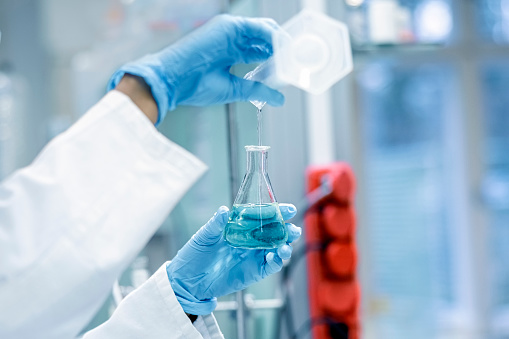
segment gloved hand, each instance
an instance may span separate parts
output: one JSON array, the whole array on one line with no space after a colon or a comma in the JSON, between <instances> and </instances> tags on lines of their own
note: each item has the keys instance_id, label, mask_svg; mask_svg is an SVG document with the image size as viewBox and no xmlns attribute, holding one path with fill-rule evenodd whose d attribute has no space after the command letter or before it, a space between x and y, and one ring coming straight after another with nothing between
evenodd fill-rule
<instances>
[{"instance_id":1,"label":"gloved hand","mask_svg":"<svg viewBox=\"0 0 509 339\"><path fill-rule=\"evenodd\" d=\"M286 222L288 233L288 244L274 250L259 250L235 248L230 246L223 238L223 231L228 221L229 209L222 205L214 215L186 244L177 254L167 267L167 273L172 287L179 302L186 313L196 315L203 315L211 313L215 309L217 302L216 298L242 289L268 276L281 270L283 264L282 259L290 259L292 249L289 244L299 238L301 234L301 228ZM290 204L280 204L280 208L284 221L296 215L296 207Z\"/></svg>"},{"instance_id":2,"label":"gloved hand","mask_svg":"<svg viewBox=\"0 0 509 339\"><path fill-rule=\"evenodd\" d=\"M232 65L239 63L250 63L264 61L272 55L272 33L280 28L273 19L248 18L220 15L171 46L155 54L148 55L137 61L126 64L114 73L108 85L108 90L114 89L126 73L142 77L150 87L158 108L159 114L156 126L163 120L168 110L173 110L178 104L201 106L234 102L256 100L278 106L284 104L284 95L260 83L236 77L229 72Z\"/></svg>"}]
</instances>

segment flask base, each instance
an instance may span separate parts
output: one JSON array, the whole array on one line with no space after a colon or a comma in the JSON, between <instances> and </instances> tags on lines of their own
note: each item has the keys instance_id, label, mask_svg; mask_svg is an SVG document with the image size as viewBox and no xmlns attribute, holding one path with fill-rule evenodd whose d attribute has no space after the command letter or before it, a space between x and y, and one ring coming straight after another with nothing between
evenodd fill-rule
<instances>
[{"instance_id":1,"label":"flask base","mask_svg":"<svg viewBox=\"0 0 509 339\"><path fill-rule=\"evenodd\" d=\"M228 244L234 247L254 249L271 249L279 247L285 244L288 238L288 234L277 203L270 204L260 204L234 205L232 210L230 219L225 228L225 232L224 237Z\"/></svg>"}]
</instances>

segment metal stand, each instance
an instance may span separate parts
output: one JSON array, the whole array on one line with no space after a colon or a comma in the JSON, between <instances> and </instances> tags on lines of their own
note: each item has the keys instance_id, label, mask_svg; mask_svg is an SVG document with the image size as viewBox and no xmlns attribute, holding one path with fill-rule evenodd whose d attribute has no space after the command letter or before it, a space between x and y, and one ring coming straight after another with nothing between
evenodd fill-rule
<instances>
[{"instance_id":1,"label":"metal stand","mask_svg":"<svg viewBox=\"0 0 509 339\"><path fill-rule=\"evenodd\" d=\"M237 136L237 129L235 115L235 111L233 105L229 104L226 105L227 115L228 143L228 154L229 162L231 201L233 202L240 184L239 179L238 161ZM245 320L245 313L244 292L239 290L236 294L236 299L235 304L231 304L229 310L236 310L237 334L237 339L246 339ZM223 303L218 303L218 310L220 305Z\"/></svg>"},{"instance_id":2,"label":"metal stand","mask_svg":"<svg viewBox=\"0 0 509 339\"><path fill-rule=\"evenodd\" d=\"M250 294L246 294L242 291L236 292L236 300L232 301L218 302L217 306L214 312L236 311L237 333L237 339L247 339L246 332L245 322L251 310L262 309L283 309L285 302L281 299L273 299L255 300L254 296Z\"/></svg>"}]
</instances>

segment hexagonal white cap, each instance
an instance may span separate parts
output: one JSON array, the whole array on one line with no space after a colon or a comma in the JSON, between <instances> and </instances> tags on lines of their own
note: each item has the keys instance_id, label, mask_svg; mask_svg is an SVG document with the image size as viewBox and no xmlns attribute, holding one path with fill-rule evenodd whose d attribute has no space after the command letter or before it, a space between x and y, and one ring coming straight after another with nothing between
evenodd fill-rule
<instances>
[{"instance_id":1,"label":"hexagonal white cap","mask_svg":"<svg viewBox=\"0 0 509 339\"><path fill-rule=\"evenodd\" d=\"M321 94L353 70L352 56L348 29L346 25L321 13L305 9L285 23L282 27L283 31L273 35L274 59L277 76L281 80L314 94Z\"/></svg>"}]
</instances>

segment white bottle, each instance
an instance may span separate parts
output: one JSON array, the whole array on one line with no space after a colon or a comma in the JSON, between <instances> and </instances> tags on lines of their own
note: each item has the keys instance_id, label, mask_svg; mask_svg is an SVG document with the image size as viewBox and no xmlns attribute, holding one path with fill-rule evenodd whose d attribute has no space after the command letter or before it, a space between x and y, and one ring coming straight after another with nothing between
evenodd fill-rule
<instances>
[{"instance_id":1,"label":"white bottle","mask_svg":"<svg viewBox=\"0 0 509 339\"><path fill-rule=\"evenodd\" d=\"M246 74L245 79L259 81L272 88L277 89L289 84L293 85L313 94L319 94L324 92L353 70L352 56L348 29L346 25L321 13L305 9L282 25L282 30L275 33L272 38L273 48L273 56L252 71ZM251 101L259 110L264 106L265 102Z\"/></svg>"}]
</instances>

